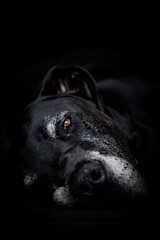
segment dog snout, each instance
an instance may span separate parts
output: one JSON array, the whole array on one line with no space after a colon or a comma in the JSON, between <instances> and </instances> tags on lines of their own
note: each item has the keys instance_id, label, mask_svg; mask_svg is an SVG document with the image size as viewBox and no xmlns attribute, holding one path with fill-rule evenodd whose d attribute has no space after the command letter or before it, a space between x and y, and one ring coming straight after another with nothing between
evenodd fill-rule
<instances>
[{"instance_id":1,"label":"dog snout","mask_svg":"<svg viewBox=\"0 0 160 240\"><path fill-rule=\"evenodd\" d=\"M72 192L79 198L83 198L99 196L98 195L103 192L102 189L104 188L106 181L105 172L101 164L97 162L98 163L87 163L82 166L75 174L72 180L71 187Z\"/></svg>"}]
</instances>

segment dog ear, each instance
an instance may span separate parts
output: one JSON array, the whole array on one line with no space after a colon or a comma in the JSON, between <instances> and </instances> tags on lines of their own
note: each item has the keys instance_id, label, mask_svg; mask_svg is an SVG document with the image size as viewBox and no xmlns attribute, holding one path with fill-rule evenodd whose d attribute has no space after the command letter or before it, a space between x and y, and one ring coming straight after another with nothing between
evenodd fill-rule
<instances>
[{"instance_id":1,"label":"dog ear","mask_svg":"<svg viewBox=\"0 0 160 240\"><path fill-rule=\"evenodd\" d=\"M94 79L89 72L84 69L84 68L75 66L77 67L54 67L49 70L45 76L43 82L42 88L40 93L40 97L45 96L62 95L60 96L68 95L72 95L81 97L96 104L96 107L102 111L103 110L98 96L96 85L96 83Z\"/></svg>"}]
</instances>

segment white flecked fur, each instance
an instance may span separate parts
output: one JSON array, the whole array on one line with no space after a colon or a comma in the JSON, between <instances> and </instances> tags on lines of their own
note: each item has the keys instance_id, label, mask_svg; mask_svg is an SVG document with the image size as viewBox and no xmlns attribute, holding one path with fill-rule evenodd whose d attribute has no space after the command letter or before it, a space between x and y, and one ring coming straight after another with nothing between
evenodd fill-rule
<instances>
[{"instance_id":1,"label":"white flecked fur","mask_svg":"<svg viewBox=\"0 0 160 240\"><path fill-rule=\"evenodd\" d=\"M86 154L86 158L98 160L98 161L102 162L102 163L106 170L107 176L111 179L128 192L132 192L133 195L137 193L139 193L141 194L144 188L144 184L142 179L141 177L135 168L126 160L119 157L113 156L105 156L101 154L97 151L88 151Z\"/></svg>"},{"instance_id":2,"label":"white flecked fur","mask_svg":"<svg viewBox=\"0 0 160 240\"><path fill-rule=\"evenodd\" d=\"M34 183L35 180L37 179L38 175L37 173L29 172L30 173L26 174L23 181L24 181L24 185L28 186Z\"/></svg>"},{"instance_id":3,"label":"white flecked fur","mask_svg":"<svg viewBox=\"0 0 160 240\"><path fill-rule=\"evenodd\" d=\"M46 126L49 136L53 138L56 138L56 125L57 121L58 121L64 118L64 116L69 112L65 111L63 113L62 111L59 115L55 115L55 117L51 116L46 116L45 118Z\"/></svg>"},{"instance_id":4,"label":"white flecked fur","mask_svg":"<svg viewBox=\"0 0 160 240\"><path fill-rule=\"evenodd\" d=\"M56 138L55 123L56 125L56 118L54 118L52 117L47 123L46 127L48 132L51 137Z\"/></svg>"},{"instance_id":5,"label":"white flecked fur","mask_svg":"<svg viewBox=\"0 0 160 240\"><path fill-rule=\"evenodd\" d=\"M67 187L60 187L58 188L57 188L53 194L53 201L59 205L64 206L66 206L72 204L73 200L73 198Z\"/></svg>"},{"instance_id":6,"label":"white flecked fur","mask_svg":"<svg viewBox=\"0 0 160 240\"><path fill-rule=\"evenodd\" d=\"M101 162L105 169L108 177L118 185L128 192L132 194L133 196L137 194L142 195L145 191L144 183L141 177L135 168L126 160L119 157L113 156L105 156L101 154L97 151L87 151L85 157L87 159L93 160ZM59 205L66 206L72 205L73 201L74 202L72 194L69 191L67 187L58 187L53 194L53 201Z\"/></svg>"}]
</instances>

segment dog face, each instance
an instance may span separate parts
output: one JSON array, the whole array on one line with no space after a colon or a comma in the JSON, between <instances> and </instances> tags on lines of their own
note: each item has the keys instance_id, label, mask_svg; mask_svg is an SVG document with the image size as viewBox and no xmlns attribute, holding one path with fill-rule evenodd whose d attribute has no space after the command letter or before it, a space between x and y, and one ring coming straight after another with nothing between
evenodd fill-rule
<instances>
[{"instance_id":1,"label":"dog face","mask_svg":"<svg viewBox=\"0 0 160 240\"><path fill-rule=\"evenodd\" d=\"M129 150L127 138L116 122L104 113L102 106L99 100L94 79L87 71L79 67L57 67L52 69L46 74L40 94L36 101L29 106L23 115L21 133L21 144L20 157L24 186L26 194L39 201L51 200L58 205L70 207L94 203L108 196L132 196L142 196L145 192L145 186L143 180L138 171L135 160L132 157Z\"/></svg>"}]
</instances>

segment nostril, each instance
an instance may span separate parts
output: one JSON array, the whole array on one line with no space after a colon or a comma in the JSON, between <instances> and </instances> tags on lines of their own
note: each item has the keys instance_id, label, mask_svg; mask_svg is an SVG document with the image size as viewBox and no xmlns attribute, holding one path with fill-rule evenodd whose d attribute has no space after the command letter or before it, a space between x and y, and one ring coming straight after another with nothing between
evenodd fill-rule
<instances>
[{"instance_id":1,"label":"nostril","mask_svg":"<svg viewBox=\"0 0 160 240\"><path fill-rule=\"evenodd\" d=\"M72 193L79 198L94 197L98 196L102 193L105 186L106 181L105 172L103 168L100 163L94 163L90 162L92 163L87 163L82 166L73 176L71 179L70 185Z\"/></svg>"},{"instance_id":2,"label":"nostril","mask_svg":"<svg viewBox=\"0 0 160 240\"><path fill-rule=\"evenodd\" d=\"M97 181L100 179L102 174L100 169L95 169L91 171L90 176L92 180Z\"/></svg>"}]
</instances>

